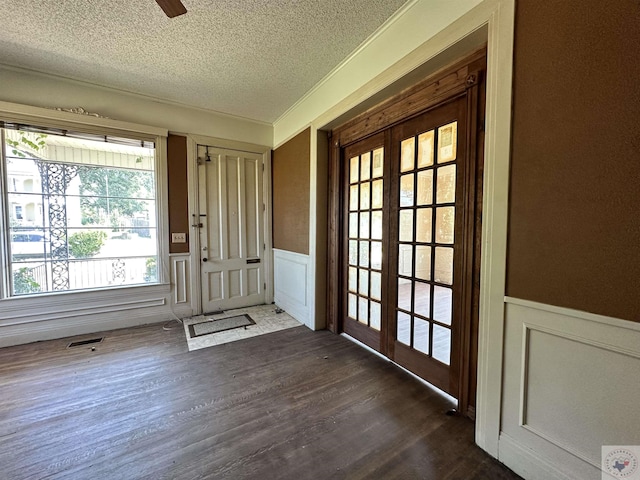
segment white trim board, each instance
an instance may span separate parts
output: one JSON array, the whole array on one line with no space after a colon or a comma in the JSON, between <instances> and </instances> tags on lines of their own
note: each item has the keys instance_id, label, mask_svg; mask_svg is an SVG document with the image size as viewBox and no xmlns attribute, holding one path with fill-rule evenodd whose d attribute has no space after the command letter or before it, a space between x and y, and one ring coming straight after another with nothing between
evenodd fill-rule
<instances>
[{"instance_id":1,"label":"white trim board","mask_svg":"<svg viewBox=\"0 0 640 480\"><path fill-rule=\"evenodd\" d=\"M122 309L97 314L85 315L53 320L46 322L32 323L25 327L5 327L0 338L0 348L16 345L62 338L132 327L143 325L161 323L174 319L174 315L168 312L166 307L147 307L143 309L135 309L127 310L124 316Z\"/></svg>"},{"instance_id":2,"label":"white trim board","mask_svg":"<svg viewBox=\"0 0 640 480\"><path fill-rule=\"evenodd\" d=\"M28 297L6 299L0 302L0 347L108 330L164 321L173 317L170 301L170 286L165 284L125 288L60 293L47 296L36 295ZM29 305L26 310L24 301L28 301Z\"/></svg>"},{"instance_id":3,"label":"white trim board","mask_svg":"<svg viewBox=\"0 0 640 480\"><path fill-rule=\"evenodd\" d=\"M483 215L478 360L478 375L476 413L476 443L493 456L498 457L502 390L502 373L504 318L504 298L506 275L506 260L511 124L511 109L515 0L485 1L465 17L469 17L468 30L479 28L483 23L488 25L486 110L483 194Z\"/></svg>"},{"instance_id":4,"label":"white trim board","mask_svg":"<svg viewBox=\"0 0 640 480\"><path fill-rule=\"evenodd\" d=\"M45 122L49 125L64 126L75 128L85 131L99 129L100 134L106 131L117 131L126 136L137 135L147 137L166 137L168 133L166 129L94 116L90 114L86 115L32 106L0 101L0 116L35 124Z\"/></svg>"},{"instance_id":5,"label":"white trim board","mask_svg":"<svg viewBox=\"0 0 640 480\"><path fill-rule=\"evenodd\" d=\"M500 460L517 474L528 480L576 480L567 476L555 467L552 461L541 456L535 451L523 445L508 435L500 434Z\"/></svg>"},{"instance_id":6,"label":"white trim board","mask_svg":"<svg viewBox=\"0 0 640 480\"><path fill-rule=\"evenodd\" d=\"M564 316L577 318L593 322L627 329L635 331L640 331L640 323L602 315L577 310L565 307L556 306L518 298L505 296L505 304L511 304L539 310L551 313L555 313Z\"/></svg>"}]
</instances>

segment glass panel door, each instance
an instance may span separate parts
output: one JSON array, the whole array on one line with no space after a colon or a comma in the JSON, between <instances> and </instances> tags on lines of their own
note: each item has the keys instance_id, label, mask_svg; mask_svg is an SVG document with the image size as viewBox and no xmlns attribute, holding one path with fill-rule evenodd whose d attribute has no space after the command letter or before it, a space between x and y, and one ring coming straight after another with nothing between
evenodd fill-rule
<instances>
[{"instance_id":1,"label":"glass panel door","mask_svg":"<svg viewBox=\"0 0 640 480\"><path fill-rule=\"evenodd\" d=\"M348 181L345 203L348 209L345 229L348 244L346 282L347 288L346 309L343 326L345 331L359 340L375 349L380 351L380 332L382 328L383 272L383 244L385 197L385 185L384 174L385 170L384 137L379 135L345 149L345 176Z\"/></svg>"},{"instance_id":2,"label":"glass panel door","mask_svg":"<svg viewBox=\"0 0 640 480\"><path fill-rule=\"evenodd\" d=\"M467 190L466 141L466 100L460 98L343 149L343 239L343 286L342 330L452 395L457 396L459 388L460 343L463 285L467 282L464 263L465 235L465 195Z\"/></svg>"},{"instance_id":3,"label":"glass panel door","mask_svg":"<svg viewBox=\"0 0 640 480\"><path fill-rule=\"evenodd\" d=\"M454 242L456 165L444 163L455 162L457 121L444 126L401 141L401 158L399 226L398 237L399 248L397 282L397 337L400 342L440 361L450 366L451 346L451 326L453 271L454 258L453 251ZM439 138L439 144L437 149L433 138Z\"/></svg>"},{"instance_id":4,"label":"glass panel door","mask_svg":"<svg viewBox=\"0 0 640 480\"><path fill-rule=\"evenodd\" d=\"M389 100L357 116L332 132L329 177L328 297L328 328L354 337L415 374L457 398L459 411L473 418L477 363L477 345L479 318L482 201L485 58L480 51L467 66L467 75L456 64L457 83L445 92L429 79ZM447 73L447 82L455 77Z\"/></svg>"},{"instance_id":5,"label":"glass panel door","mask_svg":"<svg viewBox=\"0 0 640 480\"><path fill-rule=\"evenodd\" d=\"M390 276L393 310L389 313L394 317L390 323L391 351L396 361L452 395L457 392L457 382L453 381L450 374L457 331L455 301L460 289L460 272L459 257L463 225L460 220L462 209L464 164L463 160L464 142L460 135L464 122L464 103L457 100L394 128L392 136L392 155L398 155L394 177L391 217L398 224L392 229L392 245L397 253L389 260L394 263Z\"/></svg>"}]
</instances>

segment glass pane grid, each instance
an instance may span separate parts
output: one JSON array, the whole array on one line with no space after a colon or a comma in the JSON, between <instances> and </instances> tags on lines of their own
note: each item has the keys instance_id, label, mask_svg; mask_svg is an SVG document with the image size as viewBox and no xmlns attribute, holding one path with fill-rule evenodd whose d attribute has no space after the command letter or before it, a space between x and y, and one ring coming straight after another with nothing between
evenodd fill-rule
<instances>
[{"instance_id":1,"label":"glass pane grid","mask_svg":"<svg viewBox=\"0 0 640 480\"><path fill-rule=\"evenodd\" d=\"M398 239L397 300L396 306L397 324L396 339L410 347L446 364L450 364L453 269L453 254L455 218L455 209L457 122L449 124L404 140L401 144L399 186Z\"/></svg>"},{"instance_id":2,"label":"glass pane grid","mask_svg":"<svg viewBox=\"0 0 640 480\"><path fill-rule=\"evenodd\" d=\"M0 146L5 164L8 236L7 252L9 263L8 295L15 296L48 292L85 290L116 286L158 283L156 218L155 151L154 146L132 141L122 146L96 139L81 140L60 135L53 131L45 135L37 132L4 129L4 143Z\"/></svg>"},{"instance_id":3,"label":"glass pane grid","mask_svg":"<svg viewBox=\"0 0 640 480\"><path fill-rule=\"evenodd\" d=\"M383 147L349 158L349 214L348 235L349 239L348 298L347 313L350 318L379 331L381 322L381 303L382 237L383 221L382 217L383 199L383 159Z\"/></svg>"}]
</instances>

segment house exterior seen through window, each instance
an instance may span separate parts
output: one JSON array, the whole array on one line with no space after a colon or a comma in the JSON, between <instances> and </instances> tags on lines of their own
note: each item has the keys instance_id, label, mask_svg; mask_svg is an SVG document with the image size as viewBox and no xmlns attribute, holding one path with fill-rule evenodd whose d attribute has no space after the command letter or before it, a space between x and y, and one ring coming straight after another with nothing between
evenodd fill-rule
<instances>
[{"instance_id":1,"label":"house exterior seen through window","mask_svg":"<svg viewBox=\"0 0 640 480\"><path fill-rule=\"evenodd\" d=\"M2 137L3 184L7 188L2 200L8 204L4 221L7 231L4 253L11 272L3 296L9 296L155 283L158 279L158 254L156 204L155 146L152 142L95 135L70 135L66 132L20 126L0 130Z\"/></svg>"}]
</instances>

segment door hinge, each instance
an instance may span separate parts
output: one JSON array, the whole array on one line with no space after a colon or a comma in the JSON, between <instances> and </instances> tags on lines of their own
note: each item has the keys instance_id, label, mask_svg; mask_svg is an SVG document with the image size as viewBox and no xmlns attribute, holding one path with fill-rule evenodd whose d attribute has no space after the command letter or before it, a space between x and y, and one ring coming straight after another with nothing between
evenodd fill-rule
<instances>
[{"instance_id":1,"label":"door hinge","mask_svg":"<svg viewBox=\"0 0 640 480\"><path fill-rule=\"evenodd\" d=\"M264 290L266 290L267 286L266 282L265 284L264 282Z\"/></svg>"}]
</instances>

